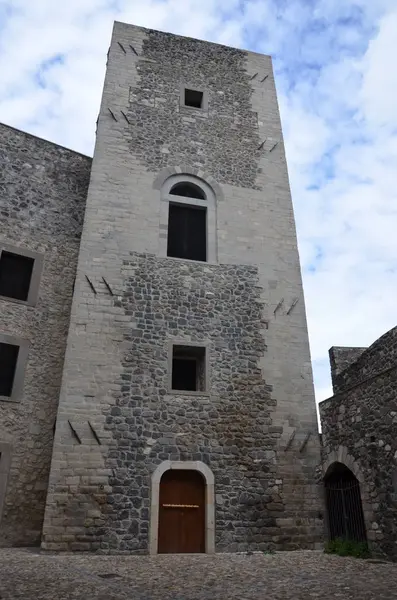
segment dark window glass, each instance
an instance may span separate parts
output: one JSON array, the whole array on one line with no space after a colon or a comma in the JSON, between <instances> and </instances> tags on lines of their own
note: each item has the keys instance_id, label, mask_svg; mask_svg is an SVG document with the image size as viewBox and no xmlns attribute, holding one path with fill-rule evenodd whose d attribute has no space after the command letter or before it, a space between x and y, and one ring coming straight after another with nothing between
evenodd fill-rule
<instances>
[{"instance_id":1,"label":"dark window glass","mask_svg":"<svg viewBox=\"0 0 397 600\"><path fill-rule=\"evenodd\" d=\"M19 350L19 346L5 343L0 343L0 396L11 396L14 381L15 373Z\"/></svg>"},{"instance_id":2,"label":"dark window glass","mask_svg":"<svg viewBox=\"0 0 397 600\"><path fill-rule=\"evenodd\" d=\"M15 299L26 301L28 297L34 263L34 259L26 256L20 255L5 251L2 251L0 257L0 295Z\"/></svg>"},{"instance_id":3,"label":"dark window glass","mask_svg":"<svg viewBox=\"0 0 397 600\"><path fill-rule=\"evenodd\" d=\"M170 194L199 199L206 200L206 197L202 189L198 186L192 183L188 182L182 182L173 186L171 190L170 189Z\"/></svg>"},{"instance_id":4,"label":"dark window glass","mask_svg":"<svg viewBox=\"0 0 397 600\"><path fill-rule=\"evenodd\" d=\"M202 107L203 97L203 92L198 91L189 89L185 89L185 105L188 106L197 108L201 108Z\"/></svg>"},{"instance_id":5,"label":"dark window glass","mask_svg":"<svg viewBox=\"0 0 397 600\"><path fill-rule=\"evenodd\" d=\"M206 209L197 208L178 204L169 204L169 211L167 255L171 257L175 257L201 261L206 261Z\"/></svg>"}]
</instances>

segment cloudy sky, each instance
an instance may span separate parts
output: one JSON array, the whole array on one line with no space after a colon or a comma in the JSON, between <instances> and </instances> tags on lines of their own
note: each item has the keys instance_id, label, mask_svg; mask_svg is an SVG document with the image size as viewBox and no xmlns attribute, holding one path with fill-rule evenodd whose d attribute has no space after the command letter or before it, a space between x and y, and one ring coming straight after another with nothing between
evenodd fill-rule
<instances>
[{"instance_id":1,"label":"cloudy sky","mask_svg":"<svg viewBox=\"0 0 397 600\"><path fill-rule=\"evenodd\" d=\"M331 345L366 346L396 324L397 278L397 0L66 0L0 0L0 121L87 154L92 154L95 128L113 19L244 48L273 55L296 217L303 272L317 400L331 396L327 351Z\"/></svg>"}]
</instances>

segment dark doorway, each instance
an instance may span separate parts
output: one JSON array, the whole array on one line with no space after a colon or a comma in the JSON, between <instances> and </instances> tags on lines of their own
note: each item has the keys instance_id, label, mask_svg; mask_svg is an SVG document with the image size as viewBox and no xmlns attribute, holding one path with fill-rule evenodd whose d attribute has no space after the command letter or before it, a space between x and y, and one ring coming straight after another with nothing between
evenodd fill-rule
<instances>
[{"instance_id":1,"label":"dark doorway","mask_svg":"<svg viewBox=\"0 0 397 600\"><path fill-rule=\"evenodd\" d=\"M158 553L205 553L205 483L201 475L197 471L183 470L169 470L162 476L160 484L159 513Z\"/></svg>"},{"instance_id":2,"label":"dark doorway","mask_svg":"<svg viewBox=\"0 0 397 600\"><path fill-rule=\"evenodd\" d=\"M206 261L207 257L206 244L206 209L178 204L169 204L168 241L167 248L167 255L171 257L183 258L200 261Z\"/></svg>"},{"instance_id":3,"label":"dark doorway","mask_svg":"<svg viewBox=\"0 0 397 600\"><path fill-rule=\"evenodd\" d=\"M332 540L339 538L362 542L366 542L366 531L362 506L359 482L351 470L341 463L337 462L330 466L324 479L328 520L328 525L329 539Z\"/></svg>"}]
</instances>

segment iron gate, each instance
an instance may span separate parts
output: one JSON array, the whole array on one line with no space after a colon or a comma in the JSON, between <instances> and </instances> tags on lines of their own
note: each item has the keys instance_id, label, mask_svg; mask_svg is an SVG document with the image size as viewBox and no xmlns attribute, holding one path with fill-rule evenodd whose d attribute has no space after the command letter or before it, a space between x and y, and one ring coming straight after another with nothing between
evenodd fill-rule
<instances>
[{"instance_id":1,"label":"iron gate","mask_svg":"<svg viewBox=\"0 0 397 600\"><path fill-rule=\"evenodd\" d=\"M329 539L333 540L337 538L348 539L360 542L366 542L366 531L362 506L359 482L352 472L346 467L339 463L324 479L328 520Z\"/></svg>"}]
</instances>

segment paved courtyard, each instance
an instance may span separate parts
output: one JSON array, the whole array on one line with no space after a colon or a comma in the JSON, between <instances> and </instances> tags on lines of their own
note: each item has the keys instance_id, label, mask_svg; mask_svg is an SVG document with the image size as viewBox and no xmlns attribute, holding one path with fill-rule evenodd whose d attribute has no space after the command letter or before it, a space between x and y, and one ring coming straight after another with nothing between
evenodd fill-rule
<instances>
[{"instance_id":1,"label":"paved courtyard","mask_svg":"<svg viewBox=\"0 0 397 600\"><path fill-rule=\"evenodd\" d=\"M155 557L105 556L66 554L55 555L43 554L36 550L14 549L0 549L0 600L26 599L33 600L125 600L285 600L307 600L312 598L354 600L388 600L397 598L397 564L368 561L324 555L320 552L302 551L260 555L165 555Z\"/></svg>"}]
</instances>

